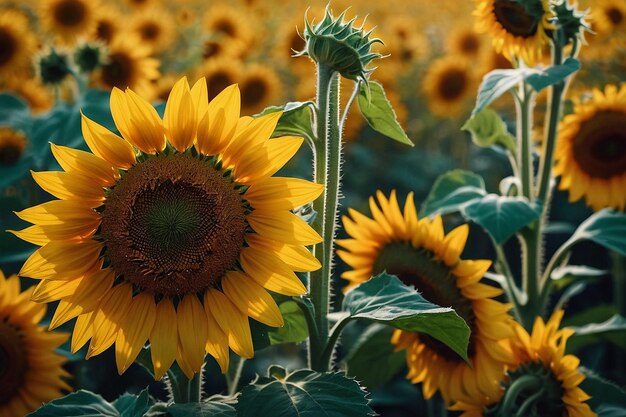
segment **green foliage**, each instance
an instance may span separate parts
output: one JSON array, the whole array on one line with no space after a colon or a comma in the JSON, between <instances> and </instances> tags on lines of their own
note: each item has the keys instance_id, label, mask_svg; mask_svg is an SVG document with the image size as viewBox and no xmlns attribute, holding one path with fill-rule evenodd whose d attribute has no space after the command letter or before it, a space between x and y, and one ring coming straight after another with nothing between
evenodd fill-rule
<instances>
[{"instance_id":1,"label":"green foliage","mask_svg":"<svg viewBox=\"0 0 626 417\"><path fill-rule=\"evenodd\" d=\"M581 65L577 59L569 57L561 65L551 66L542 71L530 75L526 78L526 82L537 92L538 92L548 87L563 81L569 76L580 69Z\"/></svg>"},{"instance_id":2,"label":"green foliage","mask_svg":"<svg viewBox=\"0 0 626 417\"><path fill-rule=\"evenodd\" d=\"M418 292L402 283L397 277L385 273L381 273L351 290L344 298L343 309L349 315L342 320L364 319L386 324L405 331L424 333L444 343L466 361L470 330L464 320L455 313L453 309L440 307L424 299Z\"/></svg>"},{"instance_id":3,"label":"green foliage","mask_svg":"<svg viewBox=\"0 0 626 417\"><path fill-rule=\"evenodd\" d=\"M390 341L394 328L379 324L373 324L366 329L355 343L350 352L346 360L347 366L347 373L358 380L368 388L371 389L386 383L404 368L406 360L406 356L405 352L399 351L394 351L394 347Z\"/></svg>"},{"instance_id":4,"label":"green foliage","mask_svg":"<svg viewBox=\"0 0 626 417\"><path fill-rule=\"evenodd\" d=\"M31 114L30 109L24 100L11 94L4 93L0 93L0 125L13 127L13 128L22 130L30 128Z\"/></svg>"},{"instance_id":5,"label":"green foliage","mask_svg":"<svg viewBox=\"0 0 626 417\"><path fill-rule=\"evenodd\" d=\"M486 108L472 116L463 126L462 130L470 132L473 141L477 146L484 147L500 146L506 149L512 153L516 153L516 146L515 139L508 131L506 125L498 113L490 109Z\"/></svg>"},{"instance_id":6,"label":"green foliage","mask_svg":"<svg viewBox=\"0 0 626 417\"><path fill-rule=\"evenodd\" d=\"M296 302L287 297L280 297L276 300L279 305L285 324L283 327L271 327L250 319L251 331L255 350L260 350L269 346L287 343L298 343L304 341L308 336L308 329L304 315Z\"/></svg>"},{"instance_id":7,"label":"green foliage","mask_svg":"<svg viewBox=\"0 0 626 417\"><path fill-rule=\"evenodd\" d=\"M551 276L553 288L558 290L566 287L575 282L587 282L596 281L601 277L606 276L607 271L594 268L588 266L570 265L556 268L552 271Z\"/></svg>"},{"instance_id":8,"label":"green foliage","mask_svg":"<svg viewBox=\"0 0 626 417\"><path fill-rule=\"evenodd\" d=\"M420 216L428 216L436 214L446 214L459 211L464 205L480 199L486 194L484 181L480 176L471 172L462 170L453 170L445 173L438 177L421 207L420 212Z\"/></svg>"},{"instance_id":9,"label":"green foliage","mask_svg":"<svg viewBox=\"0 0 626 417\"><path fill-rule=\"evenodd\" d=\"M588 369L581 368L585 378L580 385L581 389L591 396L591 399L587 401L593 411L597 413L599 417L623 417L626 406L626 392L616 385L600 377Z\"/></svg>"},{"instance_id":10,"label":"green foliage","mask_svg":"<svg viewBox=\"0 0 626 417\"><path fill-rule=\"evenodd\" d=\"M34 412L27 416L31 417L123 417L118 409L106 401L99 395L84 390L80 390L63 397L49 402Z\"/></svg>"},{"instance_id":11,"label":"green foliage","mask_svg":"<svg viewBox=\"0 0 626 417\"><path fill-rule=\"evenodd\" d=\"M616 252L623 256L626 256L626 215L611 209L604 209L595 213L581 224L565 245L568 247L582 240L590 240L598 244Z\"/></svg>"},{"instance_id":12,"label":"green foliage","mask_svg":"<svg viewBox=\"0 0 626 417\"><path fill-rule=\"evenodd\" d=\"M358 105L361 113L370 126L376 131L396 141L410 146L414 146L399 123L392 107L385 94L383 86L377 82L373 81L368 83L361 83L358 98Z\"/></svg>"},{"instance_id":13,"label":"green foliage","mask_svg":"<svg viewBox=\"0 0 626 417\"><path fill-rule=\"evenodd\" d=\"M178 403L169 405L166 410L171 417L236 417L237 413L234 407L228 404L212 401L206 401L199 403Z\"/></svg>"},{"instance_id":14,"label":"green foliage","mask_svg":"<svg viewBox=\"0 0 626 417\"><path fill-rule=\"evenodd\" d=\"M339 372L326 372L322 373L309 370L299 370L289 373L282 368L275 366L270 369L270 377L259 377L252 383L243 389L236 406L238 417L272 416L277 417L338 417L342 416L351 417L361 417L375 415L369 406L366 394L356 381Z\"/></svg>"},{"instance_id":15,"label":"green foliage","mask_svg":"<svg viewBox=\"0 0 626 417\"><path fill-rule=\"evenodd\" d=\"M290 102L282 106L273 106L265 109L255 117L261 116L279 111L283 112L271 137L276 137L292 135L305 137L312 141L315 137L312 126L314 103L310 101L304 102Z\"/></svg>"},{"instance_id":16,"label":"green foliage","mask_svg":"<svg viewBox=\"0 0 626 417\"><path fill-rule=\"evenodd\" d=\"M154 403L149 394L147 388L136 395L125 393L112 403L119 413L121 417L143 417Z\"/></svg>"},{"instance_id":17,"label":"green foliage","mask_svg":"<svg viewBox=\"0 0 626 417\"><path fill-rule=\"evenodd\" d=\"M579 349L584 346L603 341L609 341L626 350L626 318L618 314L616 314L601 323L596 323L588 321L583 326L573 327L575 334L568 340L568 349Z\"/></svg>"}]
</instances>

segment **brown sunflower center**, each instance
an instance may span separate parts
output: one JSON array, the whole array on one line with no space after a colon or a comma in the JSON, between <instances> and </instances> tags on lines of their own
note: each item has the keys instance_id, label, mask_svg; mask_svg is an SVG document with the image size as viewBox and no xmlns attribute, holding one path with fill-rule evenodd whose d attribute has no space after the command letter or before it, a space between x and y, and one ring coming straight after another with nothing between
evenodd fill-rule
<instances>
[{"instance_id":1,"label":"brown sunflower center","mask_svg":"<svg viewBox=\"0 0 626 417\"><path fill-rule=\"evenodd\" d=\"M108 42L113 38L114 28L112 23L108 21L98 21L96 32L97 38L102 40Z\"/></svg>"},{"instance_id":2,"label":"brown sunflower center","mask_svg":"<svg viewBox=\"0 0 626 417\"><path fill-rule=\"evenodd\" d=\"M460 68L449 68L439 77L437 90L441 98L447 101L454 101L465 93L468 83L468 78L466 72Z\"/></svg>"},{"instance_id":3,"label":"brown sunflower center","mask_svg":"<svg viewBox=\"0 0 626 417\"><path fill-rule=\"evenodd\" d=\"M231 21L227 19L221 19L214 23L213 28L215 32L231 37L234 37L236 33L235 27Z\"/></svg>"},{"instance_id":4,"label":"brown sunflower center","mask_svg":"<svg viewBox=\"0 0 626 417\"><path fill-rule=\"evenodd\" d=\"M0 318L0 405L4 404L11 400L17 393L23 384L25 375L28 367L28 363L24 344L19 330L9 323L6 318Z\"/></svg>"},{"instance_id":5,"label":"brown sunflower center","mask_svg":"<svg viewBox=\"0 0 626 417\"><path fill-rule=\"evenodd\" d=\"M140 29L140 31L142 39L147 40L153 40L157 38L158 38L160 31L160 27L154 22L146 22Z\"/></svg>"},{"instance_id":6,"label":"brown sunflower center","mask_svg":"<svg viewBox=\"0 0 626 417\"><path fill-rule=\"evenodd\" d=\"M538 23L537 19L533 18L520 3L513 0L494 0L493 9L496 19L505 30L514 35L525 38L532 37L536 32L538 27Z\"/></svg>"},{"instance_id":7,"label":"brown sunflower center","mask_svg":"<svg viewBox=\"0 0 626 417\"><path fill-rule=\"evenodd\" d=\"M17 51L17 44L16 40L14 36L10 31L5 28L0 27L0 65L3 65L11 61L11 60Z\"/></svg>"},{"instance_id":8,"label":"brown sunflower center","mask_svg":"<svg viewBox=\"0 0 626 417\"><path fill-rule=\"evenodd\" d=\"M112 53L108 58L108 62L102 66L102 79L108 86L112 87L125 88L131 85L131 83L135 71L133 59L125 53Z\"/></svg>"},{"instance_id":9,"label":"brown sunflower center","mask_svg":"<svg viewBox=\"0 0 626 417\"><path fill-rule=\"evenodd\" d=\"M83 0L65 0L59 3L58 3L54 11L54 18L57 23L63 26L70 27L80 25L84 20L87 13L87 9Z\"/></svg>"},{"instance_id":10,"label":"brown sunflower center","mask_svg":"<svg viewBox=\"0 0 626 417\"><path fill-rule=\"evenodd\" d=\"M9 166L15 164L20 158L26 146L26 139L21 135L11 129L5 128L0 128L0 165Z\"/></svg>"},{"instance_id":11,"label":"brown sunflower center","mask_svg":"<svg viewBox=\"0 0 626 417\"><path fill-rule=\"evenodd\" d=\"M256 77L252 77L244 82L241 89L242 105L245 107L255 106L263 102L266 97L268 93L268 89L267 82L261 78Z\"/></svg>"},{"instance_id":12,"label":"brown sunflower center","mask_svg":"<svg viewBox=\"0 0 626 417\"><path fill-rule=\"evenodd\" d=\"M605 110L596 113L592 118L581 123L580 129L573 142L573 156L583 170L592 177L609 178L626 173L626 131L624 127L626 123L626 113L617 111Z\"/></svg>"},{"instance_id":13,"label":"brown sunflower center","mask_svg":"<svg viewBox=\"0 0 626 417\"><path fill-rule=\"evenodd\" d=\"M612 7L605 11L607 17L611 22L614 26L618 26L623 20L624 16L621 10L615 7Z\"/></svg>"},{"instance_id":14,"label":"brown sunflower center","mask_svg":"<svg viewBox=\"0 0 626 417\"><path fill-rule=\"evenodd\" d=\"M217 95L227 87L235 83L230 73L224 70L217 70L207 76L206 80L207 84L208 96L209 101L216 97Z\"/></svg>"},{"instance_id":15,"label":"brown sunflower center","mask_svg":"<svg viewBox=\"0 0 626 417\"><path fill-rule=\"evenodd\" d=\"M477 36L473 33L466 33L460 40L460 50L467 54L476 54L478 51L480 46L480 42Z\"/></svg>"},{"instance_id":16,"label":"brown sunflower center","mask_svg":"<svg viewBox=\"0 0 626 417\"><path fill-rule=\"evenodd\" d=\"M125 280L150 293L166 295L181 295L201 291L217 283L226 271L236 265L244 240L246 222L242 199L234 184L210 163L187 154L172 154L165 156L154 156L132 167L107 196L102 218L101 232L112 267Z\"/></svg>"},{"instance_id":17,"label":"brown sunflower center","mask_svg":"<svg viewBox=\"0 0 626 417\"><path fill-rule=\"evenodd\" d=\"M427 250L415 248L408 244L400 242L392 242L381 249L373 265L373 274L377 274L385 270L390 274L396 275L404 284L415 287L425 299L443 307L452 307L460 317L466 321L474 336L475 333L475 318L470 300L466 299L456 285L456 279L452 274L450 268L442 262L435 260L433 254ZM419 339L430 348L447 360L453 362L464 362L459 356L443 343L427 335L419 334ZM475 350L473 337L470 337L468 353L471 358Z\"/></svg>"},{"instance_id":18,"label":"brown sunflower center","mask_svg":"<svg viewBox=\"0 0 626 417\"><path fill-rule=\"evenodd\" d=\"M222 50L222 45L221 43L214 40L208 40L204 42L203 47L203 59L207 59L218 56L221 52Z\"/></svg>"}]
</instances>

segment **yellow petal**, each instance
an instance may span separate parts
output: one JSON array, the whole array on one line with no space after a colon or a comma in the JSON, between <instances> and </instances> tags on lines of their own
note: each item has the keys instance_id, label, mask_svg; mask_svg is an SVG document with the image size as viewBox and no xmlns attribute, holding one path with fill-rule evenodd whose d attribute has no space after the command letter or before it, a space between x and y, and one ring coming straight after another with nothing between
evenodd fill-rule
<instances>
[{"instance_id":1,"label":"yellow petal","mask_svg":"<svg viewBox=\"0 0 626 417\"><path fill-rule=\"evenodd\" d=\"M289 244L300 245L310 245L318 243L322 241L321 236L309 225L293 213L286 211L271 212L260 210L254 210L247 218L248 222L257 233L268 238Z\"/></svg>"},{"instance_id":2,"label":"yellow petal","mask_svg":"<svg viewBox=\"0 0 626 417\"><path fill-rule=\"evenodd\" d=\"M31 300L40 303L47 303L59 300L69 296L74 293L76 289L81 282L83 277L69 281L47 280L42 280L36 287L31 297Z\"/></svg>"},{"instance_id":3,"label":"yellow petal","mask_svg":"<svg viewBox=\"0 0 626 417\"><path fill-rule=\"evenodd\" d=\"M271 136L283 112L275 112L253 119L245 128L238 132L230 143L225 152L225 159L236 156L238 162L247 159L248 154L255 152L260 147L264 145Z\"/></svg>"},{"instance_id":4,"label":"yellow petal","mask_svg":"<svg viewBox=\"0 0 626 417\"><path fill-rule=\"evenodd\" d=\"M93 336L93 319L96 313L90 312L85 314L81 315L77 318L72 336L71 345L71 352L75 353L82 348L87 341Z\"/></svg>"},{"instance_id":5,"label":"yellow petal","mask_svg":"<svg viewBox=\"0 0 626 417\"><path fill-rule=\"evenodd\" d=\"M146 153L154 154L164 149L165 145L164 128L162 122L155 109L146 100L139 96L128 88L125 93L115 87L111 94L111 112L115 123L125 140Z\"/></svg>"},{"instance_id":6,"label":"yellow petal","mask_svg":"<svg viewBox=\"0 0 626 417\"><path fill-rule=\"evenodd\" d=\"M182 77L173 87L167 101L164 116L164 123L167 133L169 141L179 152L183 152L192 145L195 137L197 124L196 115L188 83L186 77Z\"/></svg>"},{"instance_id":7,"label":"yellow petal","mask_svg":"<svg viewBox=\"0 0 626 417\"><path fill-rule=\"evenodd\" d=\"M211 313L222 329L228 336L228 341L231 348L238 355L245 358L252 358L254 354L250 329L247 317L238 309L233 304L224 294L215 289L211 289L205 293L205 304L208 304Z\"/></svg>"},{"instance_id":8,"label":"yellow petal","mask_svg":"<svg viewBox=\"0 0 626 417\"><path fill-rule=\"evenodd\" d=\"M60 225L34 225L20 231L6 230L21 239L39 246L43 246L52 241L73 241L77 242L83 240L91 238L96 231L100 223L99 218L90 224L72 223L68 223Z\"/></svg>"},{"instance_id":9,"label":"yellow petal","mask_svg":"<svg viewBox=\"0 0 626 417\"><path fill-rule=\"evenodd\" d=\"M198 79L191 89L190 93L194 107L196 111L196 118L198 121L201 120L204 115L208 110L208 90L205 76L199 79Z\"/></svg>"},{"instance_id":10,"label":"yellow petal","mask_svg":"<svg viewBox=\"0 0 626 417\"><path fill-rule=\"evenodd\" d=\"M323 192L324 187L323 185L300 179L295 178L269 177L260 182L253 184L245 194L245 197L255 209L278 210L290 210L313 201Z\"/></svg>"},{"instance_id":11,"label":"yellow petal","mask_svg":"<svg viewBox=\"0 0 626 417\"><path fill-rule=\"evenodd\" d=\"M76 243L70 242L51 242L34 252L26 261L20 271L19 275L40 279L51 279L70 280L82 275L94 267L99 258L100 251L102 250L102 243L92 240L87 240Z\"/></svg>"},{"instance_id":12,"label":"yellow petal","mask_svg":"<svg viewBox=\"0 0 626 417\"><path fill-rule=\"evenodd\" d=\"M228 336L221 328L212 314L208 306L206 295L205 296L205 300L204 307L207 318L208 328L208 333L207 342L205 348L208 353L215 358L219 365L222 373L226 373L228 371L229 363L229 359Z\"/></svg>"},{"instance_id":13,"label":"yellow petal","mask_svg":"<svg viewBox=\"0 0 626 417\"><path fill-rule=\"evenodd\" d=\"M243 184L250 184L273 175L285 165L297 152L303 142L303 138L287 136L273 139L266 142L265 145L247 154L245 160L239 161L234 170L234 174L237 181Z\"/></svg>"},{"instance_id":14,"label":"yellow petal","mask_svg":"<svg viewBox=\"0 0 626 417\"><path fill-rule=\"evenodd\" d=\"M52 152L61 167L67 172L72 172L90 178L100 185L105 186L113 186L120 175L112 164L91 153L53 144L51 144Z\"/></svg>"},{"instance_id":15,"label":"yellow petal","mask_svg":"<svg viewBox=\"0 0 626 417\"><path fill-rule=\"evenodd\" d=\"M131 145L121 138L104 127L86 117L81 113L81 122L83 135L88 146L94 154L107 161L116 167L127 169L135 164L135 154Z\"/></svg>"},{"instance_id":16,"label":"yellow petal","mask_svg":"<svg viewBox=\"0 0 626 417\"><path fill-rule=\"evenodd\" d=\"M447 266L454 266L459 260L460 256L464 249L469 233L469 227L466 223L454 229L447 234L443 241L442 247L440 255Z\"/></svg>"},{"instance_id":17,"label":"yellow petal","mask_svg":"<svg viewBox=\"0 0 626 417\"><path fill-rule=\"evenodd\" d=\"M195 294L187 294L179 304L177 310L177 318L179 341L181 346L182 354L194 373L199 372L203 364L207 334L207 319L202 305Z\"/></svg>"},{"instance_id":18,"label":"yellow petal","mask_svg":"<svg viewBox=\"0 0 626 417\"><path fill-rule=\"evenodd\" d=\"M240 256L240 261L246 273L260 285L267 289L281 294L294 296L301 295L306 293L306 288L291 269L289 268L279 259L259 249L249 247L242 250Z\"/></svg>"},{"instance_id":19,"label":"yellow petal","mask_svg":"<svg viewBox=\"0 0 626 417\"><path fill-rule=\"evenodd\" d=\"M170 299L166 297L162 299L156 308L156 319L150 335L151 350L151 354L156 380L160 380L170 367L176 358L178 346L178 339L177 316L176 311Z\"/></svg>"},{"instance_id":20,"label":"yellow petal","mask_svg":"<svg viewBox=\"0 0 626 417\"><path fill-rule=\"evenodd\" d=\"M99 307L95 312L93 327L93 336L86 357L88 359L103 352L115 342L121 320L126 314L132 298L132 286L128 284L122 284L116 286L103 297L100 302Z\"/></svg>"},{"instance_id":21,"label":"yellow petal","mask_svg":"<svg viewBox=\"0 0 626 417\"><path fill-rule=\"evenodd\" d=\"M266 238L254 233L246 235L246 240L251 247L261 248L271 251L281 260L295 271L302 272L307 272L314 271L322 267L319 261L308 249L300 245L289 245Z\"/></svg>"},{"instance_id":22,"label":"yellow petal","mask_svg":"<svg viewBox=\"0 0 626 417\"><path fill-rule=\"evenodd\" d=\"M22 220L39 225L62 225L66 223L79 224L82 226L97 224L100 220L100 215L83 203L75 201L54 200L14 213Z\"/></svg>"},{"instance_id":23,"label":"yellow petal","mask_svg":"<svg viewBox=\"0 0 626 417\"><path fill-rule=\"evenodd\" d=\"M88 276L83 277L80 283L72 295L66 298L67 301L73 304L80 306L81 310L80 314L96 309L100 300L109 292L113 285L115 277L115 273L112 268L107 268L98 271Z\"/></svg>"},{"instance_id":24,"label":"yellow petal","mask_svg":"<svg viewBox=\"0 0 626 417\"><path fill-rule=\"evenodd\" d=\"M103 188L85 177L71 173L51 171L45 172L32 172L32 176L40 187L57 198L64 200L80 201L93 208L101 205L105 198Z\"/></svg>"},{"instance_id":25,"label":"yellow petal","mask_svg":"<svg viewBox=\"0 0 626 417\"><path fill-rule=\"evenodd\" d=\"M269 326L276 327L281 327L285 324L282 315L274 299L259 285L251 278L243 273L235 271L231 271L226 274L222 280L222 286L225 294L243 313L256 320Z\"/></svg>"},{"instance_id":26,"label":"yellow petal","mask_svg":"<svg viewBox=\"0 0 626 417\"><path fill-rule=\"evenodd\" d=\"M222 109L224 113L224 126L222 132L225 137L230 137L234 134L240 114L240 91L237 84L234 84L226 88L210 101L208 105L208 111L211 115L210 119L214 120L213 116L218 109Z\"/></svg>"},{"instance_id":27,"label":"yellow petal","mask_svg":"<svg viewBox=\"0 0 626 417\"><path fill-rule=\"evenodd\" d=\"M126 314L122 319L115 344L115 348L117 368L120 375L133 363L152 331L156 317L156 308L153 294L142 293L133 298Z\"/></svg>"}]
</instances>

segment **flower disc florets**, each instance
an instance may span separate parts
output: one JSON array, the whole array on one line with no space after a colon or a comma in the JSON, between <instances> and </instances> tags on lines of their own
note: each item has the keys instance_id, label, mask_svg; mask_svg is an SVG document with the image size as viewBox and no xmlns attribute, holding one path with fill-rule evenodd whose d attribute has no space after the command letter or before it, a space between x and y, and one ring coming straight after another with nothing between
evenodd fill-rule
<instances>
[{"instance_id":1,"label":"flower disc florets","mask_svg":"<svg viewBox=\"0 0 626 417\"><path fill-rule=\"evenodd\" d=\"M383 57L379 53L371 52L371 48L374 43L383 43L379 38L370 39L371 31L365 32L362 25L358 27L354 27L355 18L348 21L344 20L345 12L335 19L331 11L327 9L323 20L318 24L313 26L309 21L305 19L304 39L306 43L305 49L297 53L296 56L308 56L319 64L326 65L346 78L354 80L365 79L366 74L374 70L365 67L375 59Z\"/></svg>"}]
</instances>

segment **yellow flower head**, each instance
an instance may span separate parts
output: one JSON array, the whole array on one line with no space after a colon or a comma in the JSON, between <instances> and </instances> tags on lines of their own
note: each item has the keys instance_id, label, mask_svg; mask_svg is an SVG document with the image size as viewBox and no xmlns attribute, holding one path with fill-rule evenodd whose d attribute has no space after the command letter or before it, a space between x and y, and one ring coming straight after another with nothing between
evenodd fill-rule
<instances>
[{"instance_id":1,"label":"yellow flower head","mask_svg":"<svg viewBox=\"0 0 626 417\"><path fill-rule=\"evenodd\" d=\"M383 271L396 275L406 284L413 286L429 301L445 307L452 307L468 324L472 331L469 346L470 366L444 345L426 335L396 331L391 340L397 349L407 348L408 378L414 383L422 383L423 394L428 400L439 390L447 403L466 397L496 397L500 390L498 384L507 363L513 360L502 340L512 335L508 311L510 306L491 299L503 293L500 289L481 283L481 279L492 263L488 260L462 260L460 256L465 246L469 230L468 225L462 225L445 235L441 217L418 219L411 193L407 197L403 214L393 191L388 199L379 191L376 199L370 197L372 219L352 209L343 220L345 229L352 238L338 241L338 245L345 249L337 252L340 258L354 269L342 274L349 282L349 288Z\"/></svg>"},{"instance_id":2,"label":"yellow flower head","mask_svg":"<svg viewBox=\"0 0 626 417\"><path fill-rule=\"evenodd\" d=\"M45 315L46 307L30 301L34 286L20 293L20 280L16 275L6 278L0 269L0 359L2 366L0 370L0 415L4 417L22 417L38 408L43 403L49 401L62 395L62 391L71 390L64 379L70 376L63 368L66 359L53 351L68 339L69 334L57 332L47 332L45 328L38 325Z\"/></svg>"},{"instance_id":3,"label":"yellow flower head","mask_svg":"<svg viewBox=\"0 0 626 417\"><path fill-rule=\"evenodd\" d=\"M61 301L51 322L53 328L76 317L71 349L75 352L91 339L87 357L98 355L114 344L118 370L122 374L132 363L148 339L157 380L162 377L175 360L189 378L201 370L205 351L214 357L226 373L230 349L246 359L254 355L248 317L274 327L283 325L283 317L267 290L287 295L301 295L307 290L293 271L313 271L321 266L304 246L320 242L320 235L290 210L313 201L322 191L321 185L298 179L272 176L295 154L303 140L297 137L270 138L281 114L276 112L259 118L241 117L239 87L231 85L209 102L206 80L201 79L190 88L185 77L173 86L162 119L146 100L131 90L112 89L111 113L122 138L83 115L82 132L92 153L52 145L53 154L65 172L34 172L35 181L45 190L59 199L20 211L17 216L34 225L13 234L40 247L24 264L19 274L41 280L34 298L40 302Z\"/></svg>"},{"instance_id":4,"label":"yellow flower head","mask_svg":"<svg viewBox=\"0 0 626 417\"><path fill-rule=\"evenodd\" d=\"M48 31L56 35L61 42L70 45L74 44L80 37L88 37L92 35L97 27L97 20L99 4L99 0L43 0L40 5L41 8L40 13L43 27Z\"/></svg>"},{"instance_id":5,"label":"yellow flower head","mask_svg":"<svg viewBox=\"0 0 626 417\"><path fill-rule=\"evenodd\" d=\"M30 62L36 47L36 40L29 28L29 23L27 17L18 11L8 9L6 10L0 10L0 79L5 79L7 76L14 75L30 70Z\"/></svg>"},{"instance_id":6,"label":"yellow flower head","mask_svg":"<svg viewBox=\"0 0 626 417\"><path fill-rule=\"evenodd\" d=\"M471 69L470 64L467 60L458 56L448 56L440 59L433 62L428 69L422 83L422 87L427 97L429 110L434 114L440 117L455 117L461 115L467 108L468 102L475 92L477 84L477 80L475 75Z\"/></svg>"},{"instance_id":7,"label":"yellow flower head","mask_svg":"<svg viewBox=\"0 0 626 417\"><path fill-rule=\"evenodd\" d=\"M27 138L20 132L5 126L0 126L0 166L10 166L15 164L21 157L28 143Z\"/></svg>"}]
</instances>

